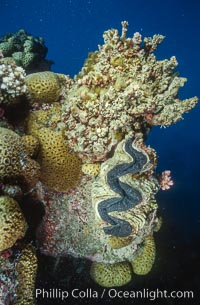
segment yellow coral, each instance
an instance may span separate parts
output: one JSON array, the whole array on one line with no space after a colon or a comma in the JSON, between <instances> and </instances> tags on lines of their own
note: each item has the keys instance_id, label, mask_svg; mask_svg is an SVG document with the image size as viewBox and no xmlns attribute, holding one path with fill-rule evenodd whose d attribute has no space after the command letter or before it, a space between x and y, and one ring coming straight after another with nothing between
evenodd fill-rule
<instances>
[{"instance_id":1,"label":"yellow coral","mask_svg":"<svg viewBox=\"0 0 200 305\"><path fill-rule=\"evenodd\" d=\"M83 164L82 167L82 172L85 174L89 175L94 176L94 177L98 175L100 171L100 165L101 167L100 163L85 163L87 164Z\"/></svg>"},{"instance_id":2,"label":"yellow coral","mask_svg":"<svg viewBox=\"0 0 200 305\"><path fill-rule=\"evenodd\" d=\"M40 142L40 152L39 156L41 164L41 180L45 185L51 189L58 191L66 191L76 186L79 181L81 174L81 163L75 153L68 152L64 139L61 133L52 131L52 130L46 128L42 128L38 133L38 137Z\"/></svg>"},{"instance_id":3,"label":"yellow coral","mask_svg":"<svg viewBox=\"0 0 200 305\"><path fill-rule=\"evenodd\" d=\"M35 157L38 151L39 146L39 142L37 138L31 135L27 135L22 137L22 143L24 146L26 150L28 155L31 157Z\"/></svg>"},{"instance_id":4,"label":"yellow coral","mask_svg":"<svg viewBox=\"0 0 200 305\"><path fill-rule=\"evenodd\" d=\"M129 245L132 241L132 236L130 236L122 238L113 236L109 236L108 241L108 242L113 249L119 249Z\"/></svg>"},{"instance_id":5,"label":"yellow coral","mask_svg":"<svg viewBox=\"0 0 200 305\"><path fill-rule=\"evenodd\" d=\"M61 93L62 84L63 84L65 78L64 75L60 74L53 73L53 72L46 71L44 72L40 72L29 74L25 79L25 84L27 85L31 103L50 103L58 101L59 97Z\"/></svg>"},{"instance_id":6,"label":"yellow coral","mask_svg":"<svg viewBox=\"0 0 200 305\"><path fill-rule=\"evenodd\" d=\"M91 267L90 273L93 280L101 286L106 287L111 287L118 286L116 287L122 286L126 284L131 281L132 276L131 267L129 263L127 262L122 262L111 264L109 264L94 262Z\"/></svg>"},{"instance_id":7,"label":"yellow coral","mask_svg":"<svg viewBox=\"0 0 200 305\"><path fill-rule=\"evenodd\" d=\"M22 183L26 182L30 186L32 186L38 181L40 170L39 164L34 160L30 158L26 149L25 148L21 137L17 134L11 130L4 128L0 128L0 180L4 181L4 180L8 181L13 180L21 181L25 179Z\"/></svg>"},{"instance_id":8,"label":"yellow coral","mask_svg":"<svg viewBox=\"0 0 200 305\"><path fill-rule=\"evenodd\" d=\"M151 270L155 259L156 252L155 243L152 235L150 235L145 238L143 248L141 253L135 260L131 262L134 273L138 274L139 275L144 275L148 274Z\"/></svg>"},{"instance_id":9,"label":"yellow coral","mask_svg":"<svg viewBox=\"0 0 200 305\"><path fill-rule=\"evenodd\" d=\"M40 128L47 127L54 129L60 121L61 119L61 105L58 103L54 103L50 109L42 110L38 110L30 113L27 119L26 120L26 132L37 137L38 131Z\"/></svg>"},{"instance_id":10,"label":"yellow coral","mask_svg":"<svg viewBox=\"0 0 200 305\"><path fill-rule=\"evenodd\" d=\"M0 199L0 251L2 251L13 246L17 239L22 238L25 234L27 227L27 225L25 219L21 210L17 202L13 199L7 196L1 196Z\"/></svg>"},{"instance_id":11,"label":"yellow coral","mask_svg":"<svg viewBox=\"0 0 200 305\"><path fill-rule=\"evenodd\" d=\"M32 245L28 245L24 250L23 248L21 255L18 260L16 265L17 277L18 284L16 290L17 299L16 300L15 305L32 305L36 304L35 297L35 284L37 268L37 258L36 256L34 247Z\"/></svg>"}]
</instances>

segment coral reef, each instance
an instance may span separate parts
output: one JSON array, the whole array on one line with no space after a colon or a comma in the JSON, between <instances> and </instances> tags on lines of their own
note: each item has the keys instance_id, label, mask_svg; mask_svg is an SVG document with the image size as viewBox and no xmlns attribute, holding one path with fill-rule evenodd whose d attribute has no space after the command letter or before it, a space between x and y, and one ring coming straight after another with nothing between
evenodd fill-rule
<instances>
[{"instance_id":1,"label":"coral reef","mask_svg":"<svg viewBox=\"0 0 200 305\"><path fill-rule=\"evenodd\" d=\"M131 39L126 36L128 23L123 21L121 36L114 28L104 33L104 43L97 51L90 53L80 73L72 80L67 76L47 71L25 75L24 70L13 63L13 59L28 72L44 63L47 50L42 39L29 36L23 30L7 35L0 39L0 49L5 57L0 62L0 182L0 233L1 251L13 246L17 239L24 236L26 229L26 222L18 204L26 196L37 202L42 202L45 209L45 214L36 234L38 250L47 255L58 257L69 255L76 258L85 258L92 261L90 273L93 280L103 287L123 286L131 280L133 272L140 275L149 273L157 256L153 234L161 228L162 218L157 216L158 208L156 195L159 190L168 190L173 184L170 171L165 171L160 175L156 174L157 158L155 150L144 144L148 134L153 126L167 126L180 120L183 114L193 108L197 102L196 97L180 101L178 96L179 88L183 86L187 79L178 76L175 70L177 63L176 58L157 60L153 52L164 37L160 35L142 39L140 33L135 33ZM19 250L20 255L13 264L17 277L9 271L9 262L0 259L0 289L4 294L4 298L0 298L0 302L7 302L9 289L17 295L16 304L35 304L33 293L37 269L37 260L34 248L29 244ZM4 109L22 99L24 95L30 102L29 112L21 126L11 126L4 118Z\"/></svg>"},{"instance_id":2,"label":"coral reef","mask_svg":"<svg viewBox=\"0 0 200 305\"><path fill-rule=\"evenodd\" d=\"M34 37L32 36L22 29L21 29L16 32L7 34L0 38L0 52L2 52L5 61L13 60L17 65L23 67L27 72L32 71L41 71L50 70L51 65L53 62L45 59L48 50L46 46L42 37Z\"/></svg>"},{"instance_id":3,"label":"coral reef","mask_svg":"<svg viewBox=\"0 0 200 305\"><path fill-rule=\"evenodd\" d=\"M26 75L24 70L20 67L18 67L13 63L11 62L6 64L2 63L2 60L0 60L0 104L7 105L9 105L15 103L20 100L19 99L19 98L27 93L27 88L24 81Z\"/></svg>"},{"instance_id":4,"label":"coral reef","mask_svg":"<svg viewBox=\"0 0 200 305\"><path fill-rule=\"evenodd\" d=\"M61 91L62 85L66 83L66 78L64 75L60 74L53 73L53 72L46 71L44 72L33 73L26 76L25 80L25 84L27 85L30 98L30 103L32 104L36 103L40 104L45 103L52 103L58 101Z\"/></svg>"},{"instance_id":5,"label":"coral reef","mask_svg":"<svg viewBox=\"0 0 200 305\"><path fill-rule=\"evenodd\" d=\"M40 167L38 163L34 160L29 157L27 149L23 144L22 138L16 133L11 130L0 127L0 150L1 154L0 163L0 181L4 183L17 184L17 183L23 186L28 187L33 187L39 178L40 172Z\"/></svg>"},{"instance_id":6,"label":"coral reef","mask_svg":"<svg viewBox=\"0 0 200 305\"><path fill-rule=\"evenodd\" d=\"M125 262L121 263L109 264L99 263L93 262L91 268L90 273L91 277L95 282L104 287L115 287L122 286L126 284L131 281L132 275L130 264Z\"/></svg>"},{"instance_id":7,"label":"coral reef","mask_svg":"<svg viewBox=\"0 0 200 305\"><path fill-rule=\"evenodd\" d=\"M35 248L31 245L27 245L22 251L20 256L18 260L17 261L16 266L17 280L18 284L16 288L16 293L17 297L15 303L15 305L32 305L36 304L35 297L35 282L37 270L37 260Z\"/></svg>"},{"instance_id":8,"label":"coral reef","mask_svg":"<svg viewBox=\"0 0 200 305\"><path fill-rule=\"evenodd\" d=\"M1 223L0 230L0 251L2 251L9 248L13 246L17 239L22 238L24 237L27 227L27 225L25 219L21 210L17 202L13 199L7 196L0 196L0 225Z\"/></svg>"},{"instance_id":9,"label":"coral reef","mask_svg":"<svg viewBox=\"0 0 200 305\"><path fill-rule=\"evenodd\" d=\"M142 38L139 33L135 33L133 38L126 38L127 26L127 22L122 22L122 36L119 35L117 30L109 30L104 33L104 44L98 48L99 50L89 54L88 58L80 73L75 77L75 81L68 93L63 104L63 120L66 124L66 139L71 149L78 153L84 162L88 163L98 161L104 161L107 155L111 150L125 135L128 137L134 136L136 132L141 132L146 126L150 127L156 125L167 126L181 119L184 112L187 112L197 104L197 97L181 101L177 96L179 89L186 82L186 78L178 77L174 70L177 66L177 61L175 57L172 57L168 60L157 60L153 52L164 37L161 35L155 35L151 38Z\"/></svg>"},{"instance_id":10,"label":"coral reef","mask_svg":"<svg viewBox=\"0 0 200 305\"><path fill-rule=\"evenodd\" d=\"M74 189L70 189L64 194L53 192L48 192L43 184L37 184L38 193L45 206L46 214L43 222L38 231L41 252L52 256L68 255L90 258L93 262L90 276L100 285L110 287L127 283L131 278L131 265L136 274L145 274L149 272L155 259L155 245L152 235L153 231L158 231L161 222L157 215L158 206L155 197L158 189L169 189L173 184L168 170L159 177L154 173L157 163L156 151L143 143L153 125L169 125L181 118L183 113L190 110L198 102L196 97L186 100L180 101L177 96L179 88L183 85L186 79L178 77L174 69L178 65L174 56L169 60L157 60L153 52L164 37L160 35L156 35L151 38L145 38L142 45L142 39L139 33L134 34L133 38L126 38L127 23L123 21L121 37L116 30L110 30L104 33L104 45L99 47L99 51L90 54L82 70L75 78L65 95L61 109L62 113L61 120L56 122L54 128L60 128L64 132L67 145L72 152L76 152L82 162L82 178L80 182ZM28 123L30 129L36 130L41 124L36 125L32 116ZM41 115L47 115L44 121L49 122L49 115L42 110ZM115 269L118 276L114 279ZM174 116L167 115L168 110Z\"/></svg>"}]
</instances>

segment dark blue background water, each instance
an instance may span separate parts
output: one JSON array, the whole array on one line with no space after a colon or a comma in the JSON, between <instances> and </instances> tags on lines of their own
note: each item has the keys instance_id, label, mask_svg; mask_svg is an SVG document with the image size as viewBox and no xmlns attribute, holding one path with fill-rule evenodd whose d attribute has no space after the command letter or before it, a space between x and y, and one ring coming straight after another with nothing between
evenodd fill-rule
<instances>
[{"instance_id":1,"label":"dark blue background water","mask_svg":"<svg viewBox=\"0 0 200 305\"><path fill-rule=\"evenodd\" d=\"M150 36L157 33L164 34L166 38L156 53L159 58L168 58L175 54L179 63L178 70L183 77L187 77L188 81L180 93L180 98L188 98L196 95L200 97L200 84L199 80L200 66L200 1L188 1L172 0L168 1L142 0L90 0L86 1L76 0L35 0L31 1L25 0L0 0L0 36L8 32L14 32L21 28L23 28L34 36L41 36L45 38L46 45L49 49L48 58L56 61L52 71L68 74L72 77L80 70L89 51L97 50L97 45L103 42L102 35L104 31L110 28L118 28L121 32L121 21L126 19L129 23L129 37L137 30L144 36ZM159 193L158 198L164 220L163 227L157 238L158 257L156 265L157 269L162 268L163 272L157 270L159 278L154 277L155 286L162 282L162 286L186 288L193 287L196 292L200 286L199 280L200 264L199 244L200 236L200 202L199 198L200 182L200 116L199 111L200 105L184 116L184 120L166 129L155 128L149 138L149 144L157 150L159 158L158 170L171 169L175 185L171 191ZM200 301L189 301L185 304L200 304ZM182 304L176 301L164 304Z\"/></svg>"}]
</instances>

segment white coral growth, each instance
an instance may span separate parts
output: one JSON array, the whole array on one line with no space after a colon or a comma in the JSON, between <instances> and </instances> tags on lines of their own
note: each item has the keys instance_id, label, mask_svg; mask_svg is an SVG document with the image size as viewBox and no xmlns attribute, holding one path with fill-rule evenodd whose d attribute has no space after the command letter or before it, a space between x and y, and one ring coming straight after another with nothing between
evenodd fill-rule
<instances>
[{"instance_id":1,"label":"white coral growth","mask_svg":"<svg viewBox=\"0 0 200 305\"><path fill-rule=\"evenodd\" d=\"M24 69L13 64L0 63L0 103L8 105L14 103L17 97L22 95L26 93L27 92L27 88L24 82L24 79L26 75Z\"/></svg>"}]
</instances>

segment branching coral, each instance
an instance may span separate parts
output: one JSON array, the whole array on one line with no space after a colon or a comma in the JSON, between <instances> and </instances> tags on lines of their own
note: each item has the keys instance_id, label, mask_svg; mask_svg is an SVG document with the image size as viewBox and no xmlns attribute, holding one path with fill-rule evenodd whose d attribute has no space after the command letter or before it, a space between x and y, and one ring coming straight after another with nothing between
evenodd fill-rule
<instances>
[{"instance_id":1,"label":"branching coral","mask_svg":"<svg viewBox=\"0 0 200 305\"><path fill-rule=\"evenodd\" d=\"M25 72L22 67L17 67L16 65L11 62L9 64L5 64L0 61L0 104L9 105L14 103L19 100L17 99L21 96L27 93L27 88L24 82L25 76Z\"/></svg>"},{"instance_id":2,"label":"branching coral","mask_svg":"<svg viewBox=\"0 0 200 305\"><path fill-rule=\"evenodd\" d=\"M161 35L155 35L151 38L144 38L143 42L140 33L135 33L133 38L126 38L127 26L127 22L122 22L122 35L120 36L117 30L109 30L104 33L104 44L99 47L99 51L91 53L80 73L76 76L74 84L67 94L63 106L63 119L66 124L66 138L71 149L77 152L82 159L87 162L102 161L106 158L108 152L125 136L133 136L136 132L141 131L144 127L156 125L168 125L182 118L182 114L188 111L196 105L197 101L196 97L182 101L177 97L179 88L183 86L187 79L178 76L174 70L177 65L176 57L172 57L168 60L157 60L153 52L164 37Z\"/></svg>"},{"instance_id":3,"label":"branching coral","mask_svg":"<svg viewBox=\"0 0 200 305\"><path fill-rule=\"evenodd\" d=\"M7 61L12 59L18 65L22 67L28 71L35 69L35 70L40 71L49 70L52 62L45 59L48 50L44 43L44 39L41 37L34 37L32 36L22 29L21 29L16 32L7 34L0 38L0 52L2 52L4 57L5 57L4 61L7 60Z\"/></svg>"}]
</instances>

